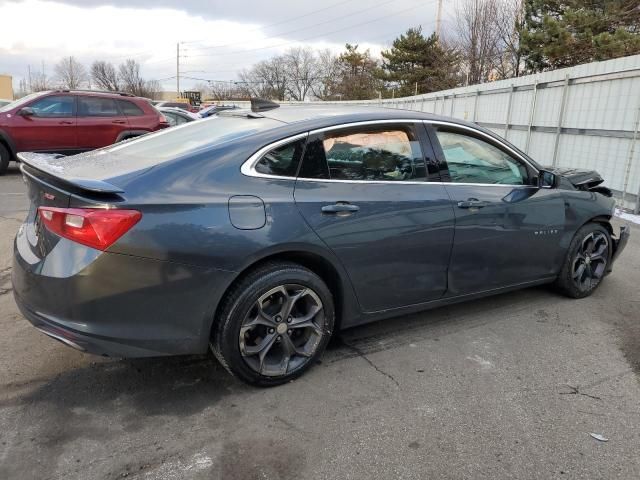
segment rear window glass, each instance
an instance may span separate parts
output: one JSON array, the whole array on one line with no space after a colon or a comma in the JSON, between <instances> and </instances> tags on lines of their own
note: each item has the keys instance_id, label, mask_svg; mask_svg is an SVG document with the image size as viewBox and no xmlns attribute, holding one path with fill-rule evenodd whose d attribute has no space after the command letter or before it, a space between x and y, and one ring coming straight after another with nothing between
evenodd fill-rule
<instances>
[{"instance_id":1,"label":"rear window glass","mask_svg":"<svg viewBox=\"0 0 640 480\"><path fill-rule=\"evenodd\" d=\"M119 100L120 107L126 116L144 116L144 111L134 103L130 101L124 100Z\"/></svg>"},{"instance_id":2,"label":"rear window glass","mask_svg":"<svg viewBox=\"0 0 640 480\"><path fill-rule=\"evenodd\" d=\"M260 173L279 176L292 177L296 176L299 163L304 149L305 138L276 148L263 155L260 160L256 165L255 170Z\"/></svg>"},{"instance_id":3,"label":"rear window glass","mask_svg":"<svg viewBox=\"0 0 640 480\"><path fill-rule=\"evenodd\" d=\"M227 117L206 119L155 132L105 148L78 155L56 159L56 166L60 174L81 178L110 178L133 172L197 152L201 150L254 134L258 132L281 126L281 122L266 118Z\"/></svg>"}]
</instances>

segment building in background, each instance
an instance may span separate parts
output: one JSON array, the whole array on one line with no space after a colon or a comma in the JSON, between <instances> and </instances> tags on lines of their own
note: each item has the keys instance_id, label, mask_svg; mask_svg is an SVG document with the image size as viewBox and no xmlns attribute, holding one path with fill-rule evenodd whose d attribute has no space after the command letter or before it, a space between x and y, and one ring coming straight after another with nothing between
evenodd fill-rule
<instances>
[{"instance_id":1,"label":"building in background","mask_svg":"<svg viewBox=\"0 0 640 480\"><path fill-rule=\"evenodd\" d=\"M0 75L0 99L6 99L13 100L14 98L13 94L12 77L8 75Z\"/></svg>"}]
</instances>

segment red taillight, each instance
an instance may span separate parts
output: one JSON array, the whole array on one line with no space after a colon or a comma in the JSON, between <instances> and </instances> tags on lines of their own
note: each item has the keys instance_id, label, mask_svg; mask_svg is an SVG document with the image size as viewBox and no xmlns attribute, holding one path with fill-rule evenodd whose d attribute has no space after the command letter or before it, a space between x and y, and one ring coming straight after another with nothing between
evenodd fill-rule
<instances>
[{"instance_id":1,"label":"red taillight","mask_svg":"<svg viewBox=\"0 0 640 480\"><path fill-rule=\"evenodd\" d=\"M38 211L43 223L48 230L60 236L84 245L104 251L129 230L141 219L142 215L139 211L133 210L68 208L46 207L39 207Z\"/></svg>"}]
</instances>

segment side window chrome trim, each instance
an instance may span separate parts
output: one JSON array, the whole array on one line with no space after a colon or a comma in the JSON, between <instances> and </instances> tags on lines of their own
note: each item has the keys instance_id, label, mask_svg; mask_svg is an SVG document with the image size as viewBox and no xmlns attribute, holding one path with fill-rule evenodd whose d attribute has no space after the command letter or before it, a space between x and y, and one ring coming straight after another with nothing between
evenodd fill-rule
<instances>
[{"instance_id":1,"label":"side window chrome trim","mask_svg":"<svg viewBox=\"0 0 640 480\"><path fill-rule=\"evenodd\" d=\"M309 136L309 132L305 132L303 133L284 138L275 142L269 144L261 148L247 159L241 166L241 173L246 176L263 178L278 179L291 179L295 180L296 176L284 176L265 174L256 171L255 168L257 164L266 153L278 147L301 139L305 139Z\"/></svg>"},{"instance_id":2,"label":"side window chrome trim","mask_svg":"<svg viewBox=\"0 0 640 480\"><path fill-rule=\"evenodd\" d=\"M509 152L512 157L522 162L529 167L535 172L538 173L538 169L518 153L503 142L490 135L489 135L478 129L464 125L458 124L453 122L449 122L438 120L423 120L424 125L441 125L471 132L481 136L499 145L503 149Z\"/></svg>"},{"instance_id":3,"label":"side window chrome trim","mask_svg":"<svg viewBox=\"0 0 640 480\"><path fill-rule=\"evenodd\" d=\"M474 186L495 187L528 188L539 188L531 185L499 184L469 183L463 183L424 181L395 181L373 180L352 180L330 179L318 179L297 177L297 181L302 182L342 183L355 184L368 184L399 185L405 185L409 184L418 185L427 185L452 186ZM276 178L283 178L294 179L294 177L273 177Z\"/></svg>"},{"instance_id":4,"label":"side window chrome trim","mask_svg":"<svg viewBox=\"0 0 640 480\"><path fill-rule=\"evenodd\" d=\"M415 124L422 123L428 125L442 125L472 132L496 143L509 152L512 156L521 161L537 173L537 168L503 142L475 128L453 122L437 120L417 119L386 119L345 123L322 128L290 136L264 146L252 155L241 165L241 173L246 176L271 179L278 179L295 180L309 182L318 182L339 183L400 185L407 184L430 185L444 185L507 187L530 187L528 185L468 183L444 182L414 181L355 180L323 179L316 179L288 176L280 176L260 173L256 171L255 167L264 154L277 147L323 132L361 126L387 124L410 123Z\"/></svg>"}]
</instances>

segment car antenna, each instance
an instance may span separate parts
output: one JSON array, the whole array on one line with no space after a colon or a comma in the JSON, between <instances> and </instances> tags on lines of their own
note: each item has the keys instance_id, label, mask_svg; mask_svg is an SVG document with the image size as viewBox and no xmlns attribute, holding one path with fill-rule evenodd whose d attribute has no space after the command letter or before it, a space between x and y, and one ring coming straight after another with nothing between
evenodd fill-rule
<instances>
[{"instance_id":1,"label":"car antenna","mask_svg":"<svg viewBox=\"0 0 640 480\"><path fill-rule=\"evenodd\" d=\"M251 98L250 103L251 101L251 111L256 113L259 112L266 111L274 109L279 108L279 104L269 100L258 98Z\"/></svg>"}]
</instances>

